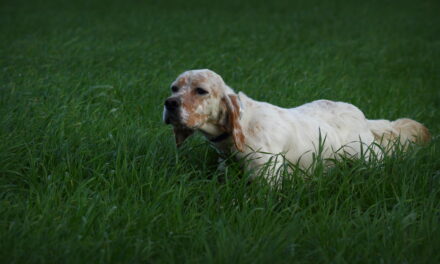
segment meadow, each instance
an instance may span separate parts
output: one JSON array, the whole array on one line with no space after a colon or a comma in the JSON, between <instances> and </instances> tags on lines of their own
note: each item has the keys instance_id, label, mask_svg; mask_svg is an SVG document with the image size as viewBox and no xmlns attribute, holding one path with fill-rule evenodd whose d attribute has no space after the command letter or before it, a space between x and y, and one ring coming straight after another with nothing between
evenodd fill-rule
<instances>
[{"instance_id":1,"label":"meadow","mask_svg":"<svg viewBox=\"0 0 440 264\"><path fill-rule=\"evenodd\" d=\"M433 0L409 1L319 1L315 0L227 1L107 1L3 0L0 6L0 263L382 263L440 263L440 118L440 2ZM191 138L180 149L176 149L171 127L162 123L163 102L170 93L169 85L183 70L208 68L218 72L231 87L255 99L286 107L291 107L322 98L353 103L370 119L410 117L429 127L433 138L429 145L388 157L382 162L341 161L328 172L318 168L309 178L296 173L287 176L282 188L273 191L263 180L248 184L237 164L231 161L226 172L217 171L217 156L200 135Z\"/></svg>"}]
</instances>

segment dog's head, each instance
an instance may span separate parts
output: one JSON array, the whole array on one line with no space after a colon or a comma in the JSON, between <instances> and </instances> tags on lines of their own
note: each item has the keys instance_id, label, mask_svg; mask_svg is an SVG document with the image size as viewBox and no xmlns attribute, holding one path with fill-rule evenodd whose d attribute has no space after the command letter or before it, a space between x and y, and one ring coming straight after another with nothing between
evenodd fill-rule
<instances>
[{"instance_id":1,"label":"dog's head","mask_svg":"<svg viewBox=\"0 0 440 264\"><path fill-rule=\"evenodd\" d=\"M238 97L231 88L226 85L220 75L219 75L209 69L187 71L178 76L176 80L171 85L171 89L172 95L166 99L164 107L163 118L165 123L173 125L176 142L178 146L195 131L199 130L208 136L217 136L228 132L232 137L236 147L239 151L243 151L244 143L244 136L239 122L240 116L240 105Z\"/></svg>"}]
</instances>

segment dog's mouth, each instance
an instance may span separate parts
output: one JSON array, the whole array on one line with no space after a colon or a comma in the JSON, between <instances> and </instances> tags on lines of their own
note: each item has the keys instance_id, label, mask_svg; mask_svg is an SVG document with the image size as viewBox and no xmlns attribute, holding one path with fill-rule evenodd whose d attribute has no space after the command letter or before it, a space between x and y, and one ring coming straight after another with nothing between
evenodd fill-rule
<instances>
[{"instance_id":1,"label":"dog's mouth","mask_svg":"<svg viewBox=\"0 0 440 264\"><path fill-rule=\"evenodd\" d=\"M169 124L177 126L181 126L182 124L179 117L175 114L171 114L168 112L166 112L165 115L164 121L167 125Z\"/></svg>"},{"instance_id":2,"label":"dog's mouth","mask_svg":"<svg viewBox=\"0 0 440 264\"><path fill-rule=\"evenodd\" d=\"M179 112L175 112L165 111L164 118L164 123L168 125L172 125L172 126L184 129L190 129L184 122L180 116Z\"/></svg>"},{"instance_id":3,"label":"dog's mouth","mask_svg":"<svg viewBox=\"0 0 440 264\"><path fill-rule=\"evenodd\" d=\"M187 123L187 121L182 116L180 112L181 111L171 111L165 110L164 113L163 120L166 125L171 125L176 128L183 129L196 130L200 128L203 124L203 122L197 122L191 125Z\"/></svg>"},{"instance_id":4,"label":"dog's mouth","mask_svg":"<svg viewBox=\"0 0 440 264\"><path fill-rule=\"evenodd\" d=\"M167 125L175 123L175 122L170 116L166 116L164 120L165 124Z\"/></svg>"}]
</instances>

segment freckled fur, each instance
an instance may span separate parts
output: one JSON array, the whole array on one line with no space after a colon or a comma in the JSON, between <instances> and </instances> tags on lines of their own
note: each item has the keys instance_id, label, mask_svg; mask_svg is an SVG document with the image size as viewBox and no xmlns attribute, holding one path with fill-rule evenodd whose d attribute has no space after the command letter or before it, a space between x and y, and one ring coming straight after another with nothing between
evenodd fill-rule
<instances>
[{"instance_id":1,"label":"freckled fur","mask_svg":"<svg viewBox=\"0 0 440 264\"><path fill-rule=\"evenodd\" d=\"M239 158L248 158L245 169L250 170L257 176L262 166L272 158L274 154L283 154L291 163L297 163L301 167L307 169L312 163L313 157L319 150L320 138L323 146L321 155L323 159L344 156L352 158L368 158L371 153L381 156L381 151L372 143L377 143L392 151L390 146L398 137L402 143L414 142L423 143L429 142L430 136L428 129L416 121L405 118L394 121L382 120L368 120L358 108L348 103L325 100L319 100L289 109L283 108L264 102L255 101L241 92L237 94L227 85L219 75L209 70L195 70L185 72L179 76L173 84L180 87L179 94L173 95L182 99L182 124L193 130L199 130L208 138L216 137L226 131L231 133L231 138L215 144L219 150L225 152L236 151ZM209 96L198 96L194 92L195 87L200 87L209 91ZM269 181L277 181L278 173L269 172L264 175ZM274 172L283 164L281 160L274 163Z\"/></svg>"}]
</instances>

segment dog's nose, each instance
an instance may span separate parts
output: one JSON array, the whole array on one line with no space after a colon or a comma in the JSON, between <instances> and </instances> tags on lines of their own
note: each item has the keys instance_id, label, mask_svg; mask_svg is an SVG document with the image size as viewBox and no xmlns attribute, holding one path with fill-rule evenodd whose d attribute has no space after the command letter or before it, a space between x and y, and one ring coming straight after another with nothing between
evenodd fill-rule
<instances>
[{"instance_id":1,"label":"dog's nose","mask_svg":"<svg viewBox=\"0 0 440 264\"><path fill-rule=\"evenodd\" d=\"M172 111L176 110L180 105L180 101L176 98L170 98L165 101L165 106L167 110Z\"/></svg>"}]
</instances>

